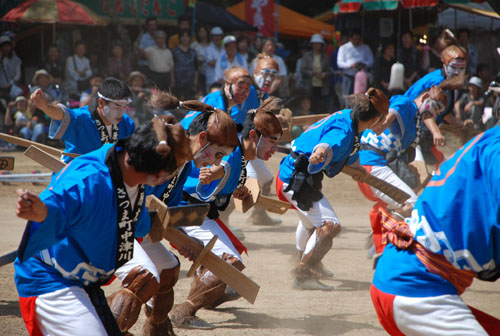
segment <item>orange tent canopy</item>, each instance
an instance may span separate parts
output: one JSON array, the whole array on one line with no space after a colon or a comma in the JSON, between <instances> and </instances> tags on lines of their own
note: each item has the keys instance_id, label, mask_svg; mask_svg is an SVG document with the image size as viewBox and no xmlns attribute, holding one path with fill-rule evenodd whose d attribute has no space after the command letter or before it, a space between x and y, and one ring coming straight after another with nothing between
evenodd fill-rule
<instances>
[{"instance_id":1,"label":"orange tent canopy","mask_svg":"<svg viewBox=\"0 0 500 336\"><path fill-rule=\"evenodd\" d=\"M335 31L335 27L312 18L298 13L279 4L279 34L298 37L309 38L316 33L320 33L326 38L331 39ZM227 11L236 16L241 20L246 21L245 12L245 2L243 1L238 4L227 8Z\"/></svg>"}]
</instances>

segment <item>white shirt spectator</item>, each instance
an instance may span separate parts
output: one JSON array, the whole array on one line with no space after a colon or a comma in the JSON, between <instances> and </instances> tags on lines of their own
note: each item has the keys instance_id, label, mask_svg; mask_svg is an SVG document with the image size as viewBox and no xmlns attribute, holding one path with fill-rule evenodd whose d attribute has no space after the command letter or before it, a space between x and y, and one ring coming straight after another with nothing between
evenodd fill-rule
<instances>
[{"instance_id":1,"label":"white shirt spectator","mask_svg":"<svg viewBox=\"0 0 500 336\"><path fill-rule=\"evenodd\" d=\"M225 50L221 45L218 49L215 45L212 41L206 51L206 57L205 62L207 63L213 60L218 60L222 55L225 51ZM215 78L215 67L212 67L207 65L205 74L206 78L206 84L207 88L209 86L216 81Z\"/></svg>"},{"instance_id":2,"label":"white shirt spectator","mask_svg":"<svg viewBox=\"0 0 500 336\"><path fill-rule=\"evenodd\" d=\"M147 57L149 69L155 72L166 73L171 71L174 66L174 62L172 54L170 50L166 48L161 49L156 45L144 49L144 51Z\"/></svg>"},{"instance_id":3,"label":"white shirt spectator","mask_svg":"<svg viewBox=\"0 0 500 336\"><path fill-rule=\"evenodd\" d=\"M246 61L243 57L243 56L238 53L235 54L235 56L232 61L229 60L225 51L224 51L220 58L217 61L215 67L215 81L225 80L224 79L224 72L228 69L234 66L244 67L247 71L248 69L248 65Z\"/></svg>"},{"instance_id":4,"label":"white shirt spectator","mask_svg":"<svg viewBox=\"0 0 500 336\"><path fill-rule=\"evenodd\" d=\"M191 48L195 50L197 54L197 59L200 65L198 69L199 73L204 75L206 73L206 69L207 65L206 66L207 53L208 47L209 49L210 44L206 45L203 45L197 41L195 41L191 43Z\"/></svg>"},{"instance_id":5,"label":"white shirt spectator","mask_svg":"<svg viewBox=\"0 0 500 336\"><path fill-rule=\"evenodd\" d=\"M337 59L337 63L339 68L344 70L344 74L354 76L357 70L350 68L353 64L360 63L360 62L365 64L367 68L371 68L374 62L373 55L368 45L362 44L358 46L354 46L352 42L348 42L340 46L338 53Z\"/></svg>"},{"instance_id":6,"label":"white shirt spectator","mask_svg":"<svg viewBox=\"0 0 500 336\"><path fill-rule=\"evenodd\" d=\"M139 47L140 48L144 50L148 48L156 45L156 43L154 37L149 34L149 32L144 32L141 37L138 45ZM140 65L144 66L148 66L148 61L144 59L139 58L138 63Z\"/></svg>"},{"instance_id":7,"label":"white shirt spectator","mask_svg":"<svg viewBox=\"0 0 500 336\"><path fill-rule=\"evenodd\" d=\"M92 74L92 71L90 66L89 59L85 57L80 57L76 55L69 56L66 61L65 72L66 81L75 89L77 90L77 81L90 78ZM81 77L78 72L85 70L85 76Z\"/></svg>"}]
</instances>

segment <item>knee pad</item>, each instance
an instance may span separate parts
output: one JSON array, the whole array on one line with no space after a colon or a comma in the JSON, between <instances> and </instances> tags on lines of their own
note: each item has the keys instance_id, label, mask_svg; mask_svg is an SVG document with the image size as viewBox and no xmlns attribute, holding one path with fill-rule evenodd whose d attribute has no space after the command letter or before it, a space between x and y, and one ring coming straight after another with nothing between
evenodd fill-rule
<instances>
[{"instance_id":1,"label":"knee pad","mask_svg":"<svg viewBox=\"0 0 500 336\"><path fill-rule=\"evenodd\" d=\"M137 266L126 276L122 283L122 288L108 297L107 299L111 310L117 321L119 327L121 331L126 331L132 327L137 320L142 304L145 303L157 292L160 285L156 280L153 274L140 266Z\"/></svg>"}]
</instances>

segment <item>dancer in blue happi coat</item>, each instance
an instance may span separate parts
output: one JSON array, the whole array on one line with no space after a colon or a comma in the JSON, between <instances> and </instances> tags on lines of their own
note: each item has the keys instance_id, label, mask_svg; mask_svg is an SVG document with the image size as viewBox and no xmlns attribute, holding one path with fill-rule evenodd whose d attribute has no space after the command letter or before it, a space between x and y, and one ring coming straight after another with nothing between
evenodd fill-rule
<instances>
[{"instance_id":1,"label":"dancer in blue happi coat","mask_svg":"<svg viewBox=\"0 0 500 336\"><path fill-rule=\"evenodd\" d=\"M231 196L242 199L248 196L248 191L244 185L246 178L246 161L257 157L268 161L275 152L282 133L281 124L272 111L276 108L275 100L270 100L268 104L264 104L258 109L248 113L242 130L239 136L238 146L227 156L223 160L220 166L212 166L199 169L193 166L191 173L184 186L184 198L187 203L210 203L210 210L207 218L201 226L183 227L184 231L190 236L200 240L206 245L216 234L218 238L212 249L213 253L240 270L244 268L240 254L247 249L231 232L220 219L218 212L225 209ZM204 307L213 307L223 302L236 299L238 295L225 294L226 286L220 278L204 267L199 267L195 274L195 278L187 299L173 308L170 316L174 326L189 328L197 327L199 319L195 315L198 310ZM196 134L201 125L196 119L189 125L188 135Z\"/></svg>"},{"instance_id":2,"label":"dancer in blue happi coat","mask_svg":"<svg viewBox=\"0 0 500 336\"><path fill-rule=\"evenodd\" d=\"M349 96L350 105L353 109L345 109L337 112L316 122L292 142L291 153L281 161L276 183L277 192L280 199L290 202L296 209L299 219L296 234L296 246L299 256L300 263L295 270L295 279L292 287L301 290L330 290L334 288L318 281L320 277L331 277L334 275L322 266L321 261L331 247L333 238L341 231L340 222L331 205L321 192L323 173L328 177L332 178L339 173L346 164L359 166L358 152L360 135L366 128L372 128L382 121L387 113L389 102L387 98L380 90L371 88L364 94L357 94Z\"/></svg>"},{"instance_id":3,"label":"dancer in blue happi coat","mask_svg":"<svg viewBox=\"0 0 500 336\"><path fill-rule=\"evenodd\" d=\"M398 221L386 212L382 219L384 239L387 245L377 264L371 289L371 296L381 324L390 335L423 335L430 336L453 335L497 335L500 328L499 320L464 303L460 296L476 277L481 280L496 281L500 276L500 259L499 192L500 172L498 163L500 159L500 128L496 127L477 136L463 146L449 159L442 164L419 198L410 217L403 221Z\"/></svg>"},{"instance_id":4,"label":"dancer in blue happi coat","mask_svg":"<svg viewBox=\"0 0 500 336\"><path fill-rule=\"evenodd\" d=\"M32 93L31 98L37 107L52 118L49 128L49 137L53 139L62 139L65 143L65 153L85 154L100 148L104 143L115 143L120 139L128 137L134 132L135 128L133 120L125 114L125 109L131 101L132 93L128 86L123 81L113 78L106 78L99 86L97 94L89 105L75 109L71 109L61 104L55 105L48 104L45 94L39 89ZM67 163L71 161L71 157L63 156L63 161Z\"/></svg>"},{"instance_id":5,"label":"dancer in blue happi coat","mask_svg":"<svg viewBox=\"0 0 500 336\"><path fill-rule=\"evenodd\" d=\"M134 249L134 237L142 237L150 231L150 220L144 206L144 185L159 185L171 177L185 162L186 158L180 144L188 141L180 126L165 125L163 120L156 118L151 122L142 126L132 136L113 145L108 144L93 152L76 158L56 175L47 189L38 196L24 190L18 190L17 216L29 220L15 263L15 277L23 318L31 335L116 335L121 334L100 287L110 279L114 271L133 257Z\"/></svg>"},{"instance_id":6,"label":"dancer in blue happi coat","mask_svg":"<svg viewBox=\"0 0 500 336\"><path fill-rule=\"evenodd\" d=\"M246 69L239 67L233 67L226 70L224 74L225 78L225 82L222 89L211 93L204 97L202 102L217 108L230 114L235 123L241 128L246 118L247 113L250 108L256 108L253 103L247 105L247 99L249 95L252 84L252 80L250 74ZM181 125L187 130L192 121L201 112L195 111L190 111L181 121Z\"/></svg>"},{"instance_id":7,"label":"dancer in blue happi coat","mask_svg":"<svg viewBox=\"0 0 500 336\"><path fill-rule=\"evenodd\" d=\"M463 78L467 67L468 56L467 52L464 48L454 45L450 45L441 52L441 60L444 67L427 74L412 85L404 94L406 96L413 100L417 98L422 93L434 86L438 86L443 80L455 77ZM420 141L420 146L425 159L430 164L439 163L444 160L444 155L438 150L436 146L445 146L445 140L439 129L435 130L429 130L424 127ZM438 126L444 121L459 128L463 128L463 123L455 118L453 113L453 109L455 102L455 89L445 90L448 102L446 108L439 114L435 118ZM465 88L464 82L462 87Z\"/></svg>"},{"instance_id":8,"label":"dancer in blue happi coat","mask_svg":"<svg viewBox=\"0 0 500 336\"><path fill-rule=\"evenodd\" d=\"M160 225L139 243L136 249L144 252L134 254L134 258L117 270L116 275L122 282L122 287L108 298L113 313L117 320L122 332L129 330L135 323L139 315L142 304L146 303L145 308L146 320L143 326L143 335L175 335L168 314L174 302L174 292L173 288L179 278L180 264L176 256L165 247L160 241L163 237L164 226ZM161 110L176 108L182 106L191 110L203 111L196 119L203 119L202 127L197 131L190 134L186 143L178 143L179 148L183 149L188 160L193 162L194 167L202 168L204 164L219 165L223 157L233 149L228 144L237 144L237 132L236 125L226 113L198 101L187 101L181 102L175 97L165 92L157 92L152 95L150 102L152 106ZM154 195L164 202L167 206L178 206L182 200L183 188L187 178L191 171L192 165L187 162L171 179L157 186L147 186L145 191L146 195ZM179 245L179 252L192 260L196 257L192 251L183 251ZM167 123L174 123L174 116L163 117Z\"/></svg>"},{"instance_id":9,"label":"dancer in blue happi coat","mask_svg":"<svg viewBox=\"0 0 500 336\"><path fill-rule=\"evenodd\" d=\"M379 190L364 183L358 182L360 190L368 199L376 202L370 213L370 220L376 254L382 253L383 249L381 238L380 208L398 209L402 213L409 213L418 198L414 190L420 186L420 180L418 174L411 164L414 160L422 160L422 156L419 152L418 142L421 134L422 122L431 130L438 130L435 118L439 113L443 111L447 103L447 98L443 90L451 89L456 83L455 77L441 82L438 88L434 86L420 94L416 99L412 100L408 96L400 95L391 97L388 114L384 122L375 128L365 130L361 138L361 148L359 153L361 165L372 175L396 187L409 195L409 199L403 204L397 202Z\"/></svg>"}]
</instances>

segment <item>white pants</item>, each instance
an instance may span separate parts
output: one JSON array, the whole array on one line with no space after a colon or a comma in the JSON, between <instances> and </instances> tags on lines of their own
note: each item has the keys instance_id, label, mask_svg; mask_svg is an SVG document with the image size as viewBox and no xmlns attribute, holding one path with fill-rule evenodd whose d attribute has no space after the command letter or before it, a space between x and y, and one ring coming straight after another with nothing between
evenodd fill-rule
<instances>
[{"instance_id":1,"label":"white pants","mask_svg":"<svg viewBox=\"0 0 500 336\"><path fill-rule=\"evenodd\" d=\"M393 303L393 314L395 322L400 331L409 336L484 336L488 335L467 306L458 295L442 295L441 296L416 298L401 296L395 296Z\"/></svg>"},{"instance_id":2,"label":"white pants","mask_svg":"<svg viewBox=\"0 0 500 336\"><path fill-rule=\"evenodd\" d=\"M159 283L160 281L160 273L165 269L174 269L179 263L177 259L172 252L167 249L161 242L152 243L148 238L144 238L140 244L134 239L134 253L133 258L116 270L115 274L119 280L123 280L129 273L133 269L138 266L141 266L153 274Z\"/></svg>"},{"instance_id":3,"label":"white pants","mask_svg":"<svg viewBox=\"0 0 500 336\"><path fill-rule=\"evenodd\" d=\"M48 336L55 335L60 335L85 336L90 335L97 336L101 335L106 336L107 333L99 318L95 309L91 302L89 297L83 288L73 286L38 296L36 300L36 316L39 327L43 334Z\"/></svg>"},{"instance_id":4,"label":"white pants","mask_svg":"<svg viewBox=\"0 0 500 336\"><path fill-rule=\"evenodd\" d=\"M378 178L394 186L407 193L410 197L406 202L414 205L418 197L412 189L402 180L398 177L390 167L386 166L371 166L370 176L371 175ZM398 208L402 206L391 198L376 188L369 186L374 196L387 204L392 208Z\"/></svg>"},{"instance_id":5,"label":"white pants","mask_svg":"<svg viewBox=\"0 0 500 336\"><path fill-rule=\"evenodd\" d=\"M221 258L224 253L237 258L241 261L242 260L241 256L236 249L230 239L215 220L210 219L206 218L201 226L189 226L181 228L190 236L196 238L202 241L205 247L215 234L218 238L211 251L216 255Z\"/></svg>"},{"instance_id":6,"label":"white pants","mask_svg":"<svg viewBox=\"0 0 500 336\"><path fill-rule=\"evenodd\" d=\"M285 192L284 190L289 185L283 182L283 196L297 209L297 213L299 217L299 221L296 232L296 246L297 250L307 253L314 247L315 236L311 237L309 233L310 229L321 227L326 220L337 224L341 224L328 200L324 197L318 201L313 203L311 208L307 211L301 210L298 206L296 201L292 200L293 192L292 190Z\"/></svg>"},{"instance_id":7,"label":"white pants","mask_svg":"<svg viewBox=\"0 0 500 336\"><path fill-rule=\"evenodd\" d=\"M257 158L253 160L249 160L246 167L247 171L247 177L251 177L257 179L261 188L264 185L272 183L273 175L263 160Z\"/></svg>"}]
</instances>

